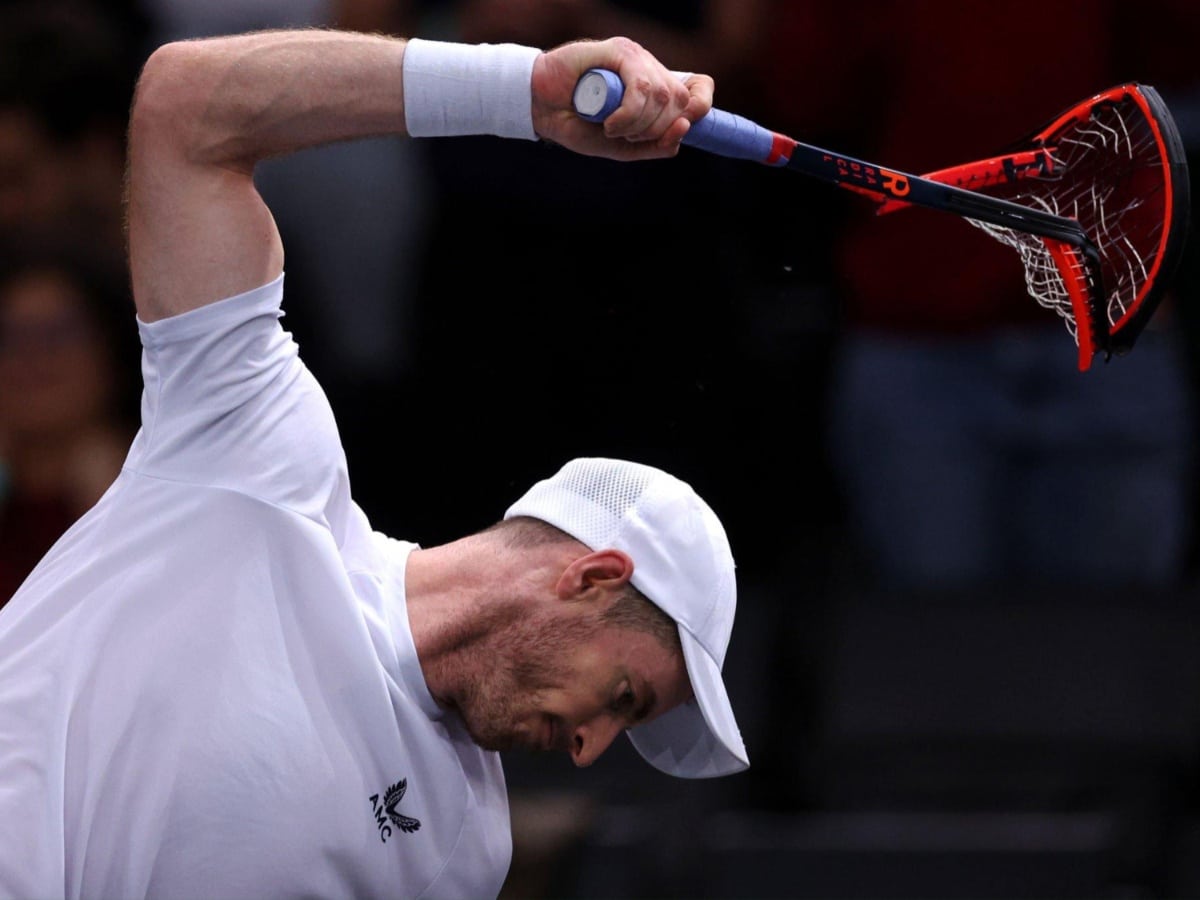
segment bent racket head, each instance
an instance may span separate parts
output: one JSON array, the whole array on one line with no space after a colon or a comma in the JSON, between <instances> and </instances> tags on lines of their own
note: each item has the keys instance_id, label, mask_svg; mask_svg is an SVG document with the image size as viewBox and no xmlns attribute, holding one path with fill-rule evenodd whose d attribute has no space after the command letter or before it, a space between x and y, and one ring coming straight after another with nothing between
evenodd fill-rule
<instances>
[{"instance_id":1,"label":"bent racket head","mask_svg":"<svg viewBox=\"0 0 1200 900\"><path fill-rule=\"evenodd\" d=\"M1087 369L1096 351L1128 353L1158 306L1182 255L1190 214L1189 180L1184 146L1169 110L1156 90L1147 85L1128 83L1108 89L1072 107L1008 154L927 174L923 178L998 197L1078 221L1099 253L1092 263L1050 240L971 220L990 235L1017 250L1025 267L1027 287L1038 302L1060 313L1078 344L1080 369ZM881 213L900 208L904 204L889 200L880 207Z\"/></svg>"}]
</instances>

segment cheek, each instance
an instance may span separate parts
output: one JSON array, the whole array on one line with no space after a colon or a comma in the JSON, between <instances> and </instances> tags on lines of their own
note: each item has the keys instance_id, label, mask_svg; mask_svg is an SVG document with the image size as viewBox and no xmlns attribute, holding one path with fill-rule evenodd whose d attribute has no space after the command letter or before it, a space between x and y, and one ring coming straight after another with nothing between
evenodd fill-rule
<instances>
[{"instance_id":1,"label":"cheek","mask_svg":"<svg viewBox=\"0 0 1200 900\"><path fill-rule=\"evenodd\" d=\"M560 674L560 678L551 686L530 693L530 697L535 701L535 709L558 716L569 722L586 721L609 713L612 700L610 693L611 678L598 678L592 673L575 669L565 669Z\"/></svg>"},{"instance_id":2,"label":"cheek","mask_svg":"<svg viewBox=\"0 0 1200 900\"><path fill-rule=\"evenodd\" d=\"M611 651L607 648L598 649L586 642L569 642L560 635L553 640L542 639L527 649L513 665L513 674L520 696L513 699L514 708L537 713L547 713L571 722L592 718L607 711L612 700L613 660Z\"/></svg>"}]
</instances>

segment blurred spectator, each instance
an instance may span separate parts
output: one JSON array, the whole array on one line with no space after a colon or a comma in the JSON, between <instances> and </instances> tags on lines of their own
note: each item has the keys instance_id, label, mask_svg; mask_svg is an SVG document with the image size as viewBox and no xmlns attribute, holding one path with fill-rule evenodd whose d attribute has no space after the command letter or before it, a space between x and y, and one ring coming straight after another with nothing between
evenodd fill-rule
<instances>
[{"instance_id":1,"label":"blurred spectator","mask_svg":"<svg viewBox=\"0 0 1200 900\"><path fill-rule=\"evenodd\" d=\"M7 5L0 10L0 236L73 229L120 257L123 253L121 196L124 167L124 135L132 88L140 60L126 33L95 4L40 0Z\"/></svg>"},{"instance_id":2,"label":"blurred spectator","mask_svg":"<svg viewBox=\"0 0 1200 900\"><path fill-rule=\"evenodd\" d=\"M855 549L871 575L885 585L914 588L1006 583L1171 585L1181 579L1192 529L1193 408L1179 332L1168 301L1131 355L1079 374L1073 345L1060 320L1028 297L1016 255L952 215L916 209L877 219L863 201L845 193L830 251L845 320L830 399L831 457L839 475ZM779 117L775 124L799 136L821 134L840 152L918 173L992 155L1074 103L1123 79L1159 85L1179 71L1198 32L1196 5L1159 1L1148 6L1074 0L1042 4L1031 17L1023 4L991 9L983 25L949 0L873 3L870 15L850 20L828 4L779 2L772 17L774 49L764 54L762 87Z\"/></svg>"},{"instance_id":3,"label":"blurred spectator","mask_svg":"<svg viewBox=\"0 0 1200 900\"><path fill-rule=\"evenodd\" d=\"M301 27L327 24L331 13L331 0L236 0L214 3L209 0L141 0L149 17L151 43L156 45L170 41L237 33L268 28Z\"/></svg>"},{"instance_id":4,"label":"blurred spectator","mask_svg":"<svg viewBox=\"0 0 1200 900\"><path fill-rule=\"evenodd\" d=\"M4 604L52 544L100 497L118 473L136 427L139 387L137 332L123 268L104 256L69 243L7 245L0 254L0 474L0 605Z\"/></svg>"},{"instance_id":5,"label":"blurred spectator","mask_svg":"<svg viewBox=\"0 0 1200 900\"><path fill-rule=\"evenodd\" d=\"M136 330L126 288L121 200L126 119L139 59L140 15L131 5L43 0L8 4L0 9L0 304L0 576L0 605L9 597L52 543L101 495L118 471L136 423L137 371Z\"/></svg>"}]
</instances>

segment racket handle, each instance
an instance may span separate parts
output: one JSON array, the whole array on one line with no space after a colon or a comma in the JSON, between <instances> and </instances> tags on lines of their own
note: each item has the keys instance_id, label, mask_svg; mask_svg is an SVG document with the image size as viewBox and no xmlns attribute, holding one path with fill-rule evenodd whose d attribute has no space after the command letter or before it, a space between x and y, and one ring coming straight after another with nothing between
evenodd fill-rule
<instances>
[{"instance_id":1,"label":"racket handle","mask_svg":"<svg viewBox=\"0 0 1200 900\"><path fill-rule=\"evenodd\" d=\"M718 155L776 165L786 164L786 158L779 159L779 136L746 118L714 107L705 117L694 123L683 139L683 144ZM601 122L620 106L625 87L617 73L607 69L593 68L584 73L577 83L573 97L575 109L578 115L588 121Z\"/></svg>"}]
</instances>

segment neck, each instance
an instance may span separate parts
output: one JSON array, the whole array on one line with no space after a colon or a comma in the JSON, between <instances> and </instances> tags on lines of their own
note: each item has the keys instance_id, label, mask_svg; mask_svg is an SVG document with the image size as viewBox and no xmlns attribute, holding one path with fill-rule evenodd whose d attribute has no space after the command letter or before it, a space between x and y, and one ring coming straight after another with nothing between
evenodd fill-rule
<instances>
[{"instance_id":1,"label":"neck","mask_svg":"<svg viewBox=\"0 0 1200 900\"><path fill-rule=\"evenodd\" d=\"M487 654L479 652L493 636L508 630L515 622L538 614L539 598L552 596L563 566L562 553L546 547L513 551L492 535L484 533L433 548L416 550L410 555L405 577L408 614L416 651L429 690L439 704L453 708L462 689L474 675L473 668L488 664Z\"/></svg>"}]
</instances>

